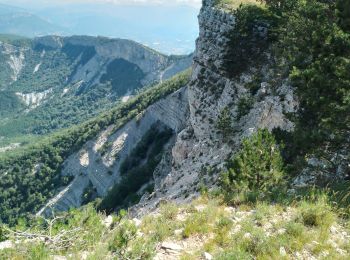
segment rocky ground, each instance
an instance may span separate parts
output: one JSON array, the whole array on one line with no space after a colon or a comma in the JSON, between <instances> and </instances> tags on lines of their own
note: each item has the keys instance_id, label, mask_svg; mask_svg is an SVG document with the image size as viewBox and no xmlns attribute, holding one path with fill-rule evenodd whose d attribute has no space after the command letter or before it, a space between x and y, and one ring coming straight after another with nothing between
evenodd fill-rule
<instances>
[{"instance_id":1,"label":"rocky ground","mask_svg":"<svg viewBox=\"0 0 350 260\"><path fill-rule=\"evenodd\" d=\"M85 220L84 224L77 226L71 235L74 239L70 247L64 255L54 246L60 245L56 236L44 239L31 237L24 238L14 234L17 239L0 242L0 256L20 256L21 252L28 251L35 245L42 244L47 247L47 257L37 258L58 260L73 259L153 259L157 260L194 259L212 260L211 259L348 259L350 252L350 233L348 220L342 219L322 197L313 202L302 201L285 204L269 204L261 202L254 205L245 203L237 207L228 206L220 200L201 197L190 204L182 206L169 203L164 203L154 212L140 219L124 217L120 219L114 216L95 215L90 212L89 221ZM86 234L93 240L92 244L80 244L83 240L88 241ZM70 231L62 229L61 234ZM77 222L80 216L75 216Z\"/></svg>"}]
</instances>

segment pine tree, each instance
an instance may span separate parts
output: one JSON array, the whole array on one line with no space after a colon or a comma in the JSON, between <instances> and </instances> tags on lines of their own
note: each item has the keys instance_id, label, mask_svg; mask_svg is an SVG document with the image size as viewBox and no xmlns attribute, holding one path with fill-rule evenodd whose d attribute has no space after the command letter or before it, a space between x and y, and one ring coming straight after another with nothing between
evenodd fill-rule
<instances>
[{"instance_id":1,"label":"pine tree","mask_svg":"<svg viewBox=\"0 0 350 260\"><path fill-rule=\"evenodd\" d=\"M218 129L220 130L223 135L224 139L224 140L228 140L228 139L232 133L233 130L231 125L232 121L231 113L228 107L226 107L221 113L219 116L217 124Z\"/></svg>"},{"instance_id":2,"label":"pine tree","mask_svg":"<svg viewBox=\"0 0 350 260\"><path fill-rule=\"evenodd\" d=\"M227 164L228 171L222 175L222 185L224 190L229 193L244 191L259 191L266 192L277 184L283 178L283 163L279 148L276 144L276 141L274 137L268 130L264 129L265 130L259 130L256 134L249 138L243 140L243 146L240 152L232 159Z\"/></svg>"},{"instance_id":3,"label":"pine tree","mask_svg":"<svg viewBox=\"0 0 350 260\"><path fill-rule=\"evenodd\" d=\"M343 30L349 32L350 32L350 0L337 0L337 14L339 18L339 23Z\"/></svg>"}]
</instances>

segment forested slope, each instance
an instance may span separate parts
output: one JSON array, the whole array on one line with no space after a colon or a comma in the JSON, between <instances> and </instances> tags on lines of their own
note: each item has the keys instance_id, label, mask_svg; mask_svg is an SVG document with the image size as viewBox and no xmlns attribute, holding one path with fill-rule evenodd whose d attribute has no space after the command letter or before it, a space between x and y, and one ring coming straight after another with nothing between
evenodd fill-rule
<instances>
[{"instance_id":1,"label":"forested slope","mask_svg":"<svg viewBox=\"0 0 350 260\"><path fill-rule=\"evenodd\" d=\"M191 56L166 56L142 45L132 41L99 37L76 36L70 37L47 36L33 39L28 39L4 34L0 39L0 133L0 147L15 143L24 144L30 142L30 136L40 138L40 136L74 125L89 119L111 108L116 104L124 101L144 87L164 81L177 73L186 69L191 66Z\"/></svg>"},{"instance_id":2,"label":"forested slope","mask_svg":"<svg viewBox=\"0 0 350 260\"><path fill-rule=\"evenodd\" d=\"M149 105L186 85L189 79L189 72L185 72L163 83L148 89L143 92L124 104L121 104L112 109L85 123L54 134L46 137L37 144L28 146L16 151L4 154L0 160L0 194L1 200L0 211L1 221L13 223L20 217L37 212L42 205L49 199L54 196L58 189L69 184L71 179L65 177L60 174L62 163L68 156L80 149L82 145L94 137L108 126L113 125L116 130L146 109Z\"/></svg>"}]
</instances>

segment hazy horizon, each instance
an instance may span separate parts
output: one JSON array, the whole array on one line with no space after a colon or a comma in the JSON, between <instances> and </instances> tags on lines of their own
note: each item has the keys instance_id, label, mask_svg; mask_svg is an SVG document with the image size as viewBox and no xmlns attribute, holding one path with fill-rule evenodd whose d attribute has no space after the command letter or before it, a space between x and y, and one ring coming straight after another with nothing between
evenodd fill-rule
<instances>
[{"instance_id":1,"label":"hazy horizon","mask_svg":"<svg viewBox=\"0 0 350 260\"><path fill-rule=\"evenodd\" d=\"M33 33L26 31L21 33L18 25L14 26L7 31L0 26L0 33L15 32L27 37L41 36L51 34L56 34L64 36L75 35L104 36L114 38L123 38L133 40L167 54L187 54L193 52L195 47L195 40L198 35L198 29L197 16L199 12L201 1L195 0L179 0L175 1L153 0L136 0L132 1L118 0L90 0L86 1L78 0L51 1L41 0L35 1L15 0L11 1L7 0L0 0L0 4L3 4L22 9L17 11L24 11L34 15L43 22L47 22L46 27L54 26L53 29L49 28L45 28L45 30ZM6 19L7 24L16 23L11 20L8 23ZM39 27L36 23L33 27L38 28Z\"/></svg>"}]
</instances>

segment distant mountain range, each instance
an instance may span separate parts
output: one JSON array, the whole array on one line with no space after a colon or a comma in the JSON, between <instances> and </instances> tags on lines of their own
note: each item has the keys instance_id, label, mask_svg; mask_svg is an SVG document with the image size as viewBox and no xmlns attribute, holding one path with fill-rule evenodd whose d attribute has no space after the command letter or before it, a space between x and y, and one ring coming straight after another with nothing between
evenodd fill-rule
<instances>
[{"instance_id":1,"label":"distant mountain range","mask_svg":"<svg viewBox=\"0 0 350 260\"><path fill-rule=\"evenodd\" d=\"M30 37L49 35L59 35L64 36L77 35L104 36L122 38L134 40L167 54L186 54L191 53L194 49L194 43L198 34L197 17L198 9L188 6L144 6L134 5L130 6L107 4L96 4L88 3L86 4L79 4L61 5L53 7L45 7L32 9L29 5L24 8L19 8L7 5L0 4L0 33L5 34L13 34Z\"/></svg>"},{"instance_id":2,"label":"distant mountain range","mask_svg":"<svg viewBox=\"0 0 350 260\"><path fill-rule=\"evenodd\" d=\"M60 26L53 24L46 20L23 9L1 4L0 5L0 31L1 33L18 35L30 37L43 35L54 34L62 34L66 33L66 29Z\"/></svg>"},{"instance_id":3,"label":"distant mountain range","mask_svg":"<svg viewBox=\"0 0 350 260\"><path fill-rule=\"evenodd\" d=\"M82 122L101 112L109 109L119 102L126 102L128 98L144 87L166 80L177 73L190 67L192 60L192 56L167 56L133 41L100 37L82 36L65 37L55 36L48 36L30 39L0 35L0 138L0 144L8 138L23 136L28 141L27 134L44 134Z\"/></svg>"}]
</instances>

